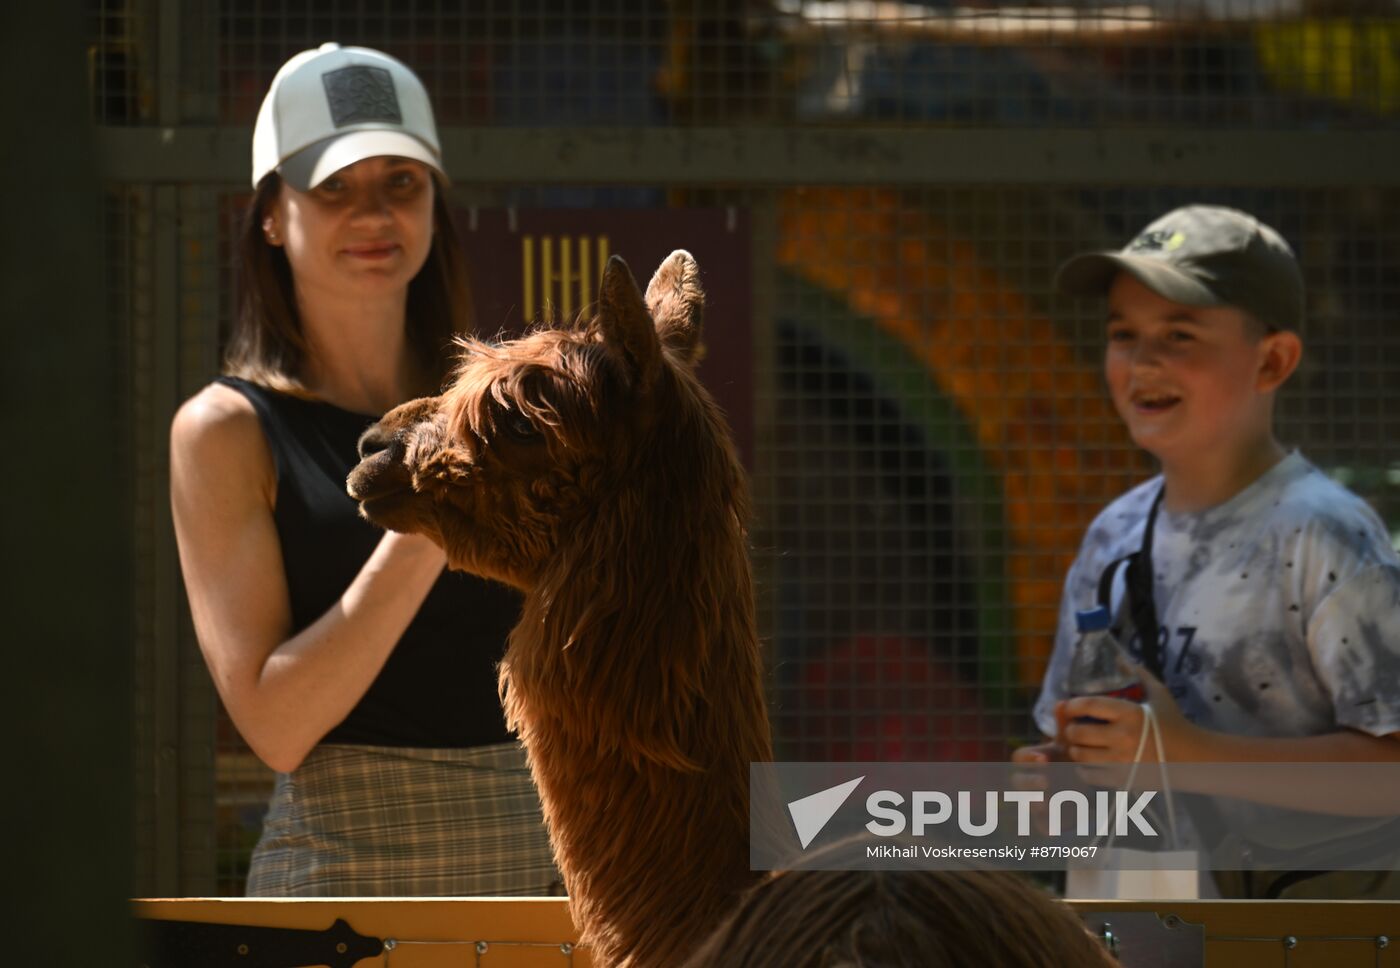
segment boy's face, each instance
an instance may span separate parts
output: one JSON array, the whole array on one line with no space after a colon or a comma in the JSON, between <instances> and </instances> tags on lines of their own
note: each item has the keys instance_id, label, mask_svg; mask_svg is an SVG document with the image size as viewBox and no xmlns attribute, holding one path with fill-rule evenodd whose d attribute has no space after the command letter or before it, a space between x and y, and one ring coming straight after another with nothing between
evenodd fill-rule
<instances>
[{"instance_id":1,"label":"boy's face","mask_svg":"<svg viewBox=\"0 0 1400 968\"><path fill-rule=\"evenodd\" d=\"M1222 455L1223 449L1250 446L1254 435L1270 433L1271 408L1267 393L1274 385L1263 374L1267 340L1243 311L1232 307L1192 307L1173 302L1152 291L1129 274L1120 272L1109 290L1105 374L1115 406L1135 442L1165 463L1198 459L1203 455Z\"/></svg>"}]
</instances>

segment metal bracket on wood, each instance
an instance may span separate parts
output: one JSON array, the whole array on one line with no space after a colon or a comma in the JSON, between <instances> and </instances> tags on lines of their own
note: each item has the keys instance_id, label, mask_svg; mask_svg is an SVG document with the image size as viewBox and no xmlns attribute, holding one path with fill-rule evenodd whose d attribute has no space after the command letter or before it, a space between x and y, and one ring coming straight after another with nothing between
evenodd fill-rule
<instances>
[{"instance_id":1,"label":"metal bracket on wood","mask_svg":"<svg viewBox=\"0 0 1400 968\"><path fill-rule=\"evenodd\" d=\"M330 968L352 968L361 960L378 956L385 948L382 939L358 935L344 919L338 919L325 931L151 919L142 919L146 954L141 968L293 968L297 966L324 965Z\"/></svg>"},{"instance_id":2,"label":"metal bracket on wood","mask_svg":"<svg viewBox=\"0 0 1400 968\"><path fill-rule=\"evenodd\" d=\"M1205 925L1185 921L1176 915L1145 911L1117 911L1107 912L1081 911L1080 916L1092 934L1099 938L1125 968L1204 968Z\"/></svg>"}]
</instances>

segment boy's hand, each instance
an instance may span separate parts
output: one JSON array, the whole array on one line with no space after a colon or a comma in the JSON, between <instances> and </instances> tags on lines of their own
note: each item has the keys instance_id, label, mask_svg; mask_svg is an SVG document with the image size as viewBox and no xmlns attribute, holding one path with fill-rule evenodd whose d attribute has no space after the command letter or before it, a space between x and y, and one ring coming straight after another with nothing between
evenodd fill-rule
<instances>
[{"instance_id":1,"label":"boy's hand","mask_svg":"<svg viewBox=\"0 0 1400 968\"><path fill-rule=\"evenodd\" d=\"M1089 696L1062 700L1056 704L1057 743L1063 746L1069 761L1088 764L1103 763L1131 763L1141 740L1145 715L1141 704L1116 698ZM1181 713L1170 693L1161 682L1144 668L1138 667L1137 672L1145 688L1156 718L1167 760L1180 762L1192 759L1189 751L1197 729ZM1143 761L1157 761L1157 745L1149 738L1143 749ZM1098 723L1076 722L1081 717L1091 717L1103 721Z\"/></svg>"},{"instance_id":2,"label":"boy's hand","mask_svg":"<svg viewBox=\"0 0 1400 968\"><path fill-rule=\"evenodd\" d=\"M1020 747L1012 752L1011 761L1017 763L1038 763L1063 762L1067 760L1066 750L1058 741Z\"/></svg>"},{"instance_id":3,"label":"boy's hand","mask_svg":"<svg viewBox=\"0 0 1400 968\"><path fill-rule=\"evenodd\" d=\"M1047 791L1048 784L1043 772L1034 768L1038 765L1054 762L1065 762L1067 758L1064 748L1055 741L1016 748L1010 757L1013 763L1026 765L1030 768L1012 774L1012 785L1019 791ZM1048 832L1048 804L1043 800L1029 804L1032 831L1044 837Z\"/></svg>"}]
</instances>

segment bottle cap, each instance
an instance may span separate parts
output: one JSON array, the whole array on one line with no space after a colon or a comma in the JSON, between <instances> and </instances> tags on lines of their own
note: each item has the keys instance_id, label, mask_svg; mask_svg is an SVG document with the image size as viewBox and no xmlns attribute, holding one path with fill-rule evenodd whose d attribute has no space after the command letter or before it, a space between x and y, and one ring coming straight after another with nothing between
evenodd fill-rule
<instances>
[{"instance_id":1,"label":"bottle cap","mask_svg":"<svg viewBox=\"0 0 1400 968\"><path fill-rule=\"evenodd\" d=\"M1076 611L1076 623L1077 629L1080 633L1109 629L1111 622L1111 617L1108 609L1103 606L1098 606L1092 609Z\"/></svg>"}]
</instances>

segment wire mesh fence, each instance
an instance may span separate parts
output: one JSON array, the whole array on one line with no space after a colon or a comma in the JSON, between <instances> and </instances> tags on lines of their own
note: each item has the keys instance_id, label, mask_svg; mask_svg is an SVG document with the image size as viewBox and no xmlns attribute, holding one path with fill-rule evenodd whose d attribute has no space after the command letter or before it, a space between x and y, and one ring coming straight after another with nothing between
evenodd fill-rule
<instances>
[{"instance_id":1,"label":"wire mesh fence","mask_svg":"<svg viewBox=\"0 0 1400 968\"><path fill-rule=\"evenodd\" d=\"M1394 116L1400 101L1400 64L1394 6L1387 0L1154 0L1150 2L982 3L812 2L808 0L726 0L722 2L614 0L583 5L547 0L498 0L462 5L425 0L382 6L346 0L220 4L207 14L190 5L102 1L94 9L91 61L96 115L103 123L133 123L152 115L155 18L178 16L206 27L206 37L185 37L177 52L182 82L212 95L213 113L195 120L250 124L271 76L290 53L327 40L375 46L412 63L433 94L442 124L627 126L831 121L971 125L1371 125Z\"/></svg>"},{"instance_id":2,"label":"wire mesh fence","mask_svg":"<svg viewBox=\"0 0 1400 968\"><path fill-rule=\"evenodd\" d=\"M1400 527L1400 463L1390 442L1400 433L1400 237L1397 184L1358 185L1322 143L1315 187L1272 181L1275 159L1259 156L1252 182L1048 182L1029 157L1013 183L811 184L796 170L787 184L757 186L728 178L658 185L617 172L609 184L585 183L561 160L556 178L531 184L489 184L447 158L460 225L481 251L522 257L532 216L595 240L625 212L705 213L721 237L742 238L743 272L718 259L705 286L731 294L744 318L707 323L746 368L709 374L747 448L757 506L753 542L778 754L785 759L1000 759L1032 730L1027 714L1047 657L1063 575L1093 514L1152 467L1131 445L1102 387L1102 310L1053 295L1053 269L1076 250L1117 246L1160 212L1199 200L1243 207L1279 229L1298 251L1309 286L1305 363L1280 400L1280 437L1372 501L1392 528ZM445 131L594 126L633 129L726 125L738 140L773 124L868 130L872 152L900 152L919 129L1087 127L1199 129L1203 150L1221 149L1212 132L1391 130L1400 111L1400 17L1391 5L1272 1L1043 6L841 3L406 3L383 9L337 2L196 5L95 1L89 62L95 119L106 128L156 122L247 129L273 72L292 53L332 38L396 53L425 79ZM192 174L188 184L110 183L107 228L112 302L128 329L137 560L139 867L145 893L237 894L271 779L216 706L185 612L166 506L164 441L173 408L214 374L230 317L231 240L248 188ZM530 292L499 296L518 313ZM652 267L614 246L643 277Z\"/></svg>"}]
</instances>

